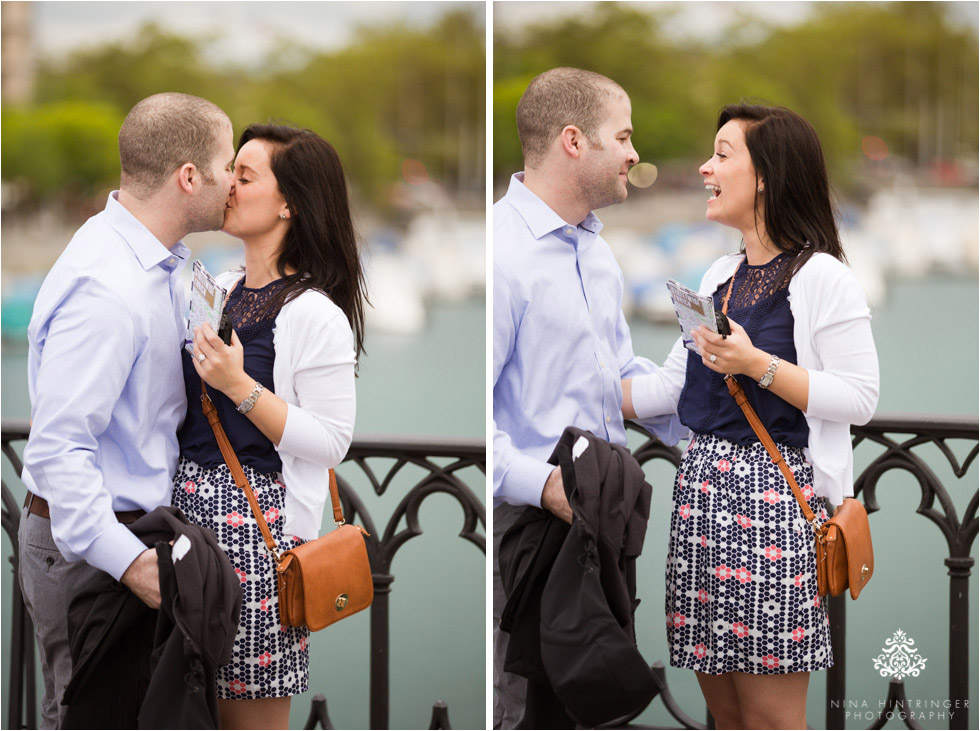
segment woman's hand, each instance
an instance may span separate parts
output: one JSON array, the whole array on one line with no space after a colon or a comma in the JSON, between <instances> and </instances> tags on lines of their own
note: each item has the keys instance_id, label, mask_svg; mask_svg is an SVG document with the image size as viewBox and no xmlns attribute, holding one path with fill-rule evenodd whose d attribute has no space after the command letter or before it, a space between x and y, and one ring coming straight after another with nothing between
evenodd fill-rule
<instances>
[{"instance_id":1,"label":"woman's hand","mask_svg":"<svg viewBox=\"0 0 980 731\"><path fill-rule=\"evenodd\" d=\"M254 386L254 380L245 373L243 366L243 348L236 332L232 331L231 344L226 346L209 324L205 323L195 329L193 364L199 376L210 386L222 392L233 402L238 404L249 396Z\"/></svg>"},{"instance_id":2,"label":"woman's hand","mask_svg":"<svg viewBox=\"0 0 980 731\"><path fill-rule=\"evenodd\" d=\"M767 371L770 363L770 355L753 346L750 338L739 324L729 319L732 334L724 338L701 325L691 333L703 355L702 361L706 367L721 374L746 375L758 382ZM806 413L808 407L809 387L809 375L807 370L785 360L781 360L768 391ZM715 362L711 362L711 355L715 355Z\"/></svg>"},{"instance_id":3,"label":"woman's hand","mask_svg":"<svg viewBox=\"0 0 980 731\"><path fill-rule=\"evenodd\" d=\"M729 319L732 334L724 338L719 334L711 332L708 328L702 325L692 331L692 336L703 355L702 361L706 367L720 374L745 374L758 381L766 371L770 361L770 356L754 346L744 329L737 323ZM715 355L714 363L710 358Z\"/></svg>"}]
</instances>

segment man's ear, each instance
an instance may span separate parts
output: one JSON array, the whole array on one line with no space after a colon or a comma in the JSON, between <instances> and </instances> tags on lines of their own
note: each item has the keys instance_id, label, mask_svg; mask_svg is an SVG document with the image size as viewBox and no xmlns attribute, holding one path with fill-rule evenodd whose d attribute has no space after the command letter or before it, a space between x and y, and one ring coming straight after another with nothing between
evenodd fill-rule
<instances>
[{"instance_id":1,"label":"man's ear","mask_svg":"<svg viewBox=\"0 0 980 731\"><path fill-rule=\"evenodd\" d=\"M579 158L585 138L580 129L573 125L567 125L562 130L560 134L560 139L562 148L566 154L575 159Z\"/></svg>"},{"instance_id":2,"label":"man's ear","mask_svg":"<svg viewBox=\"0 0 980 731\"><path fill-rule=\"evenodd\" d=\"M181 166L176 172L178 185L183 192L190 193L194 193L194 186L198 181L199 173L193 163L188 162Z\"/></svg>"}]
</instances>

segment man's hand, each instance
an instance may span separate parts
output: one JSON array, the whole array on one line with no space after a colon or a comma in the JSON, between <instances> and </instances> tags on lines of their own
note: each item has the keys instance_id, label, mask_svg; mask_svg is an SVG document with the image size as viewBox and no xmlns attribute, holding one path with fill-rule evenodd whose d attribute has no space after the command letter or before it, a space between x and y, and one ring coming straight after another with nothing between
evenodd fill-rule
<instances>
[{"instance_id":1,"label":"man's hand","mask_svg":"<svg viewBox=\"0 0 980 731\"><path fill-rule=\"evenodd\" d=\"M157 561L157 553L155 548L144 550L127 569L121 578L121 582L131 590L135 595L152 609L159 609L161 604L159 573Z\"/></svg>"},{"instance_id":2,"label":"man's hand","mask_svg":"<svg viewBox=\"0 0 980 731\"><path fill-rule=\"evenodd\" d=\"M542 491L541 502L542 507L548 510L565 522L571 524L573 515L564 490L560 467L555 467L549 476Z\"/></svg>"}]
</instances>

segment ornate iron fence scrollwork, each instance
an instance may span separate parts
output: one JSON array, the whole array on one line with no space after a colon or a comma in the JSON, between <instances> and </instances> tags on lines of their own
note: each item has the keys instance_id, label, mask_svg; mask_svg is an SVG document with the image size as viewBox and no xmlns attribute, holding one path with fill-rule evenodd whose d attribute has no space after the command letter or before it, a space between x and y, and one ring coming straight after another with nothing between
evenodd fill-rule
<instances>
[{"instance_id":1,"label":"ornate iron fence scrollwork","mask_svg":"<svg viewBox=\"0 0 980 731\"><path fill-rule=\"evenodd\" d=\"M383 495L406 466L413 465L423 470L423 477L405 493L381 531L365 508L364 504L338 470L338 482L345 513L349 521L359 521L371 535L367 540L374 581L375 598L371 608L370 729L389 728L389 596L394 578L391 567L395 554L408 541L423 534L417 515L424 500L433 494L444 493L454 498L463 509L463 525L458 535L476 546L486 554L486 520L484 504L460 478L458 473L475 467L486 477L486 448L483 439L420 439L389 437L365 437L354 441L345 460L345 465L356 465L367 479L375 494ZM438 700L433 706L431 728L449 728L448 708ZM390 458L396 460L380 480L368 460ZM441 458L451 460L443 467L433 460ZM403 517L407 527L398 530Z\"/></svg>"},{"instance_id":2,"label":"ornate iron fence scrollwork","mask_svg":"<svg viewBox=\"0 0 980 731\"><path fill-rule=\"evenodd\" d=\"M482 440L431 441L390 438L358 439L350 451L340 482L346 516L363 524L372 535L369 547L378 598L371 617L371 727L383 728L388 726L388 592L393 578L390 573L391 559L403 543L421 534L417 513L425 497L441 491L456 498L464 512L460 536L485 551L485 506L459 478L460 470L473 467L486 474L485 446ZM880 415L863 427L853 427L854 445L875 444L881 450L856 479L855 490L871 514L879 510L877 490L891 486L885 476L895 471L906 472L917 481L923 495L916 510L935 524L946 538L949 554L944 561L950 577L949 670L949 701L965 710L970 690L969 653L974 646L969 637L969 583L974 562L969 554L978 534L978 494L975 488L961 519L958 515L950 492L969 490L961 484L946 486L914 450L930 444L946 457L956 479L962 479L978 457L978 423L976 418L906 415ZM12 602L14 618L9 656L8 721L9 728L36 727L32 632L14 581ZM362 502L347 484L348 470L355 465L364 473L376 494L384 494L397 474L410 463L424 470L423 476L404 496L381 534ZM830 609L836 666L827 672L826 727L843 728L843 705L832 701L845 698L845 649L846 599L831 598ZM662 459L676 468L681 452L649 438L634 453L642 464ZM10 443L27 438L26 421L3 421L3 451L18 475L21 465ZM3 488L3 526L14 548L14 568L16 572L18 508L6 484ZM892 678L884 695L886 709L899 710L910 706L902 681ZM682 728L705 728L675 702L668 689L660 696ZM325 704L315 699L308 724L331 728ZM448 712L439 701L433 706L432 727L448 728ZM394 465L379 479L368 460L378 457L394 458ZM974 443L961 463L947 442L956 440ZM950 728L968 728L966 711L950 715ZM658 661L653 668L666 680L666 671ZM904 718L907 728L919 727L913 718ZM884 726L883 717L869 728ZM397 529L403 516L407 527ZM449 459L449 464L438 464L437 459Z\"/></svg>"},{"instance_id":3,"label":"ornate iron fence scrollwork","mask_svg":"<svg viewBox=\"0 0 980 731\"><path fill-rule=\"evenodd\" d=\"M962 709L949 715L949 728L968 729L969 668L970 654L976 646L969 638L969 581L975 561L969 554L978 534L978 492L975 488L963 516L959 518L950 492L954 489L961 494L970 488L967 484L945 485L927 463L913 450L932 444L946 458L955 478L962 479L977 459L980 446L977 418L931 415L879 414L866 425L851 427L853 447L866 443L878 445L881 450L855 479L855 495L863 501L869 515L880 510L877 499L879 484L886 489L891 485L884 477L894 471L907 472L918 482L922 496L916 511L930 519L945 536L949 554L944 560L950 578L949 597L949 700L952 708ZM825 707L827 728L845 728L845 682L847 666L845 642L846 594L829 599L831 635L835 665L828 670ZM903 679L891 678L883 696L880 717L868 729L882 728L890 710L910 729L921 728L911 713L900 715L900 711L914 707L907 698ZM641 464L662 460L676 467L680 462L680 449L665 446L634 423L629 428L646 436L646 441L632 453ZM670 692L663 663L657 661L652 667L665 681L665 690L659 695L671 716L688 729L706 728L681 709ZM961 462L948 444L951 439L974 443ZM648 728L631 724L626 728ZM710 728L714 723L706 713Z\"/></svg>"},{"instance_id":4,"label":"ornate iron fence scrollwork","mask_svg":"<svg viewBox=\"0 0 980 731\"><path fill-rule=\"evenodd\" d=\"M389 728L389 595L394 577L390 571L394 556L406 542L423 534L418 517L421 505L431 494L446 493L462 507L463 518L459 536L486 553L486 519L484 501L464 482L463 473L469 469L482 489L486 473L486 448L484 439L369 437L355 439L337 476L346 521L360 523L371 535L367 540L376 596L370 611L370 728ZM16 577L18 549L17 538L20 510L6 481L2 486L3 509L2 526L12 546L13 594L11 601L13 619L8 666L8 728L37 728L33 628L24 607ZM362 498L350 487L355 468L364 475L376 495L384 495L408 465L422 471L421 479L409 486L385 524L378 522L368 511ZM2 450L18 478L23 468L12 443L26 440L30 431L27 420L2 420ZM305 728L333 729L324 695L314 695ZM429 728L450 729L449 711L443 700L434 701ZM373 464L378 458L395 460L381 476Z\"/></svg>"}]
</instances>

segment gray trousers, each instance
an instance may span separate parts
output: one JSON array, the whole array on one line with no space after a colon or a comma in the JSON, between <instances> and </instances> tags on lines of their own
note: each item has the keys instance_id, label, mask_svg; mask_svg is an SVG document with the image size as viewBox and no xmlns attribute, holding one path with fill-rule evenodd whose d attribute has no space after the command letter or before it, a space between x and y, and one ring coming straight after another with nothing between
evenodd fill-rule
<instances>
[{"instance_id":1,"label":"gray trousers","mask_svg":"<svg viewBox=\"0 0 980 731\"><path fill-rule=\"evenodd\" d=\"M516 729L524 727L527 680L523 677L507 672L503 669L510 635L499 628L500 619L506 600L500 576L498 553L501 538L525 507L503 504L493 510L493 685L494 689L493 704L493 729Z\"/></svg>"},{"instance_id":2,"label":"gray trousers","mask_svg":"<svg viewBox=\"0 0 980 731\"><path fill-rule=\"evenodd\" d=\"M75 592L75 588L92 579L99 571L83 561L69 562L64 559L53 542L49 520L23 511L18 531L19 553L19 577L26 608L34 623L40 664L44 681L41 729L60 729L64 717L65 707L61 705L61 699L71 676L71 660L68 641L67 618L69 599Z\"/></svg>"}]
</instances>

